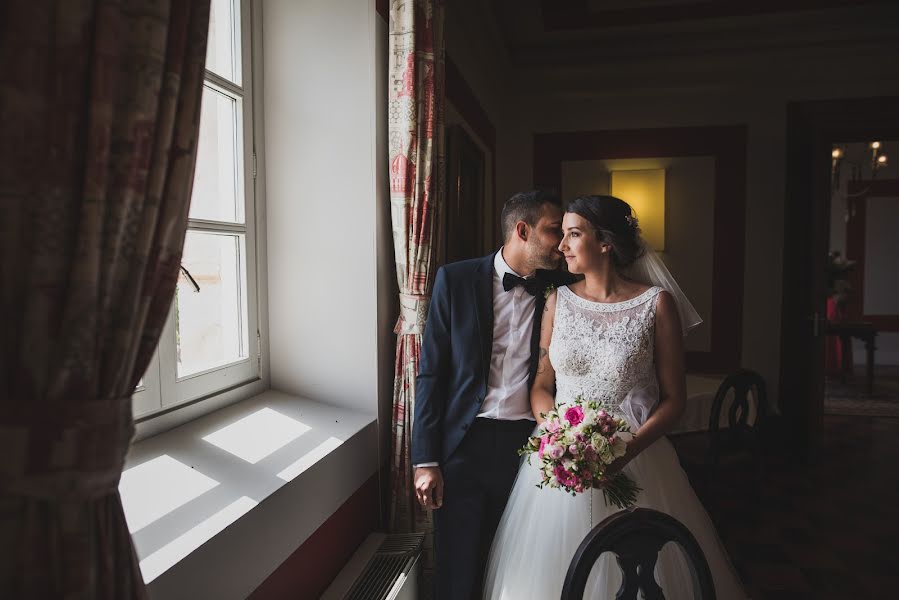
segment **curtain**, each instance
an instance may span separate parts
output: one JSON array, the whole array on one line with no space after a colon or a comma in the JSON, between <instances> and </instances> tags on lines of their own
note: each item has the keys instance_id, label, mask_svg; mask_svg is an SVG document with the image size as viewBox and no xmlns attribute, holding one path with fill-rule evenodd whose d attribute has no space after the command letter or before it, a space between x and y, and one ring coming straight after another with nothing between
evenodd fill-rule
<instances>
[{"instance_id":1,"label":"curtain","mask_svg":"<svg viewBox=\"0 0 899 600\"><path fill-rule=\"evenodd\" d=\"M391 4L389 19L389 155L391 207L400 308L400 316L395 329L397 340L392 418L391 508L390 521L392 532L432 531L431 515L419 508L414 496L410 458L411 429L422 334L426 317L437 256L436 236L445 194L444 129L444 5L440 0L394 0ZM425 547L425 571L429 571L433 563L433 539L429 534Z\"/></svg>"},{"instance_id":2,"label":"curtain","mask_svg":"<svg viewBox=\"0 0 899 600\"><path fill-rule=\"evenodd\" d=\"M197 146L210 0L68 0L64 2L13 0L0 7L0 257L0 305L4 321L0 331L0 598L126 599L147 597L117 489L133 429L131 396L156 347L174 293L185 233Z\"/></svg>"}]
</instances>

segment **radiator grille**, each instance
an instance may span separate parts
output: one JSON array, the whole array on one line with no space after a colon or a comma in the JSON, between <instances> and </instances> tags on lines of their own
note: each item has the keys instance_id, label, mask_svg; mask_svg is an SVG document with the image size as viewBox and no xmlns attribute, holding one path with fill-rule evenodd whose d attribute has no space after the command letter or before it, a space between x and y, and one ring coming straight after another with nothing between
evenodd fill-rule
<instances>
[{"instance_id":1,"label":"radiator grille","mask_svg":"<svg viewBox=\"0 0 899 600\"><path fill-rule=\"evenodd\" d=\"M421 551L424 534L395 534L387 536L367 564L353 586L344 598L348 600L382 600L387 599L389 594L401 576L407 576Z\"/></svg>"}]
</instances>

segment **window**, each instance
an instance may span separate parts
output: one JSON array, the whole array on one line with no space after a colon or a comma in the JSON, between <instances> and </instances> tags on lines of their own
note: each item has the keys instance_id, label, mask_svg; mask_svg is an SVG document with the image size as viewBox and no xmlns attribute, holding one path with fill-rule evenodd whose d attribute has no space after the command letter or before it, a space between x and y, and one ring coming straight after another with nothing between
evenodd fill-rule
<instances>
[{"instance_id":1,"label":"window","mask_svg":"<svg viewBox=\"0 0 899 600\"><path fill-rule=\"evenodd\" d=\"M197 161L181 270L170 314L155 354L134 395L134 416L144 417L230 389L259 378L261 355L259 333L255 217L255 164L252 98L250 12L249 0L212 0Z\"/></svg>"}]
</instances>

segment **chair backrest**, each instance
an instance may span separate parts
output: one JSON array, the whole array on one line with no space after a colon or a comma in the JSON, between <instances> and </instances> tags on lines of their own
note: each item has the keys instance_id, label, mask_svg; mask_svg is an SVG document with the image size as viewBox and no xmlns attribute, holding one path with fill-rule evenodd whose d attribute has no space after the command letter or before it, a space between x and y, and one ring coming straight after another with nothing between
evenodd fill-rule
<instances>
[{"instance_id":1,"label":"chair backrest","mask_svg":"<svg viewBox=\"0 0 899 600\"><path fill-rule=\"evenodd\" d=\"M727 445L745 448L755 440L767 413L767 394L765 380L756 372L749 370L740 370L726 377L718 388L710 410L709 431L711 439L711 450L713 462L717 462L722 449ZM731 391L733 391L733 401L728 410L728 427L726 431L720 428L721 414L725 400ZM755 418L752 423L749 419L751 412L750 401L755 403Z\"/></svg>"},{"instance_id":2,"label":"chair backrest","mask_svg":"<svg viewBox=\"0 0 899 600\"><path fill-rule=\"evenodd\" d=\"M616 600L636 600L641 589L646 600L664 600L663 591L655 580L655 568L659 553L665 544L672 542L680 546L691 572L693 583L693 598L697 600L716 600L711 572L703 552L693 536L685 526L669 515L652 509L640 508L618 512L603 520L586 536L577 550L567 572L561 596L562 600L582 600L589 575L595 563L603 553L613 552L616 556L624 578L616 596Z\"/></svg>"}]
</instances>

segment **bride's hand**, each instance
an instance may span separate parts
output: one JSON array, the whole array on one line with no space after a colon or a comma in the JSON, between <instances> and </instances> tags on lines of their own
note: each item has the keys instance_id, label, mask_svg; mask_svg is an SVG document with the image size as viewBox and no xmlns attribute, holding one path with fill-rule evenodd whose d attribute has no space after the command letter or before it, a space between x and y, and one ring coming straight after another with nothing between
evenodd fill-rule
<instances>
[{"instance_id":1,"label":"bride's hand","mask_svg":"<svg viewBox=\"0 0 899 600\"><path fill-rule=\"evenodd\" d=\"M603 479L603 483L612 479L623 470L623 469L639 452L632 446L633 440L627 444L627 448L624 455L615 460L606 467Z\"/></svg>"},{"instance_id":2,"label":"bride's hand","mask_svg":"<svg viewBox=\"0 0 899 600\"><path fill-rule=\"evenodd\" d=\"M604 481L609 480L615 477L626 465L630 460L626 457L621 457L612 462L606 469L604 476Z\"/></svg>"}]
</instances>

